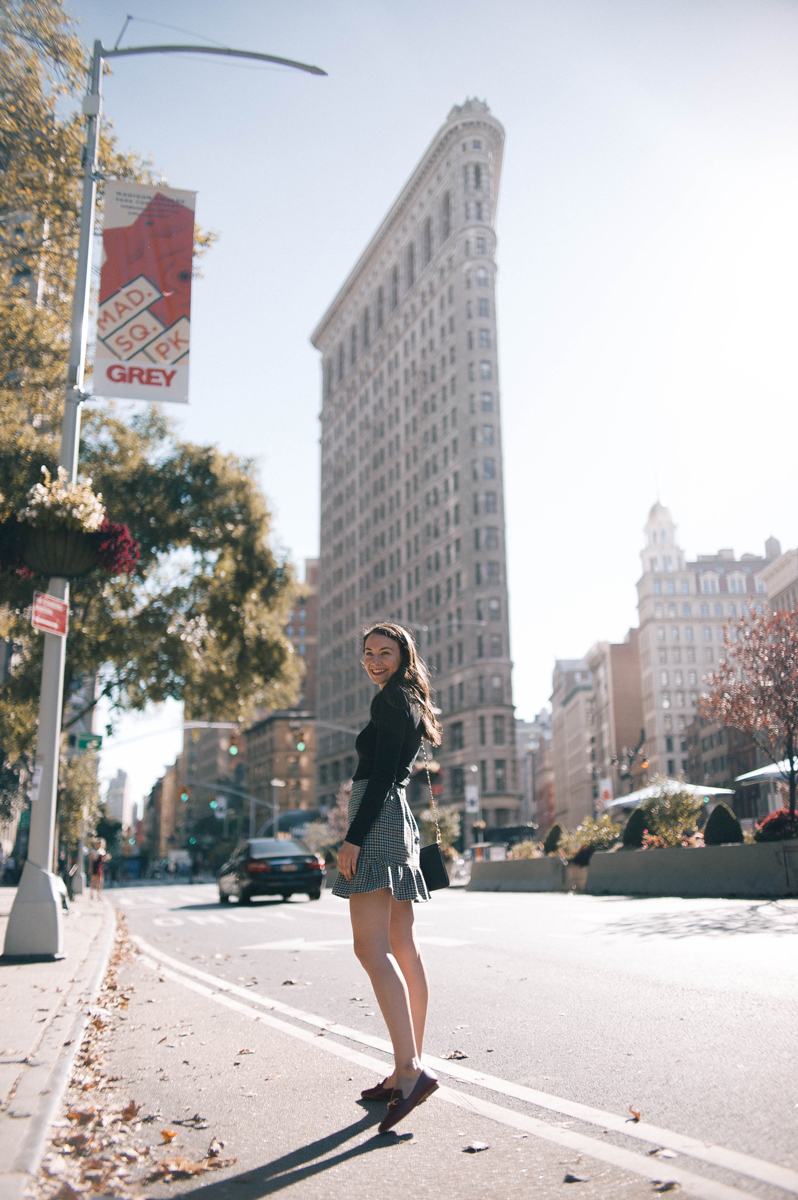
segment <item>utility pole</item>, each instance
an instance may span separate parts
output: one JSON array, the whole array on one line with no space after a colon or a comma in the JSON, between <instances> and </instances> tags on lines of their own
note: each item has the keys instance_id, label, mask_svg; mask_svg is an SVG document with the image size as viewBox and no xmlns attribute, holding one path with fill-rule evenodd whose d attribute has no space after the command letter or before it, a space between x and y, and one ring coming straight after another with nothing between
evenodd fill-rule
<instances>
[{"instance_id":1,"label":"utility pole","mask_svg":"<svg viewBox=\"0 0 798 1200\"><path fill-rule=\"evenodd\" d=\"M60 897L53 868L55 820L61 733L66 636L45 633L35 766L39 775L37 798L32 797L28 855L8 921L3 957L53 959L63 957ZM65 409L62 424L60 462L71 484L77 477L82 404L91 397L84 389L90 294L92 240L99 175L97 162L103 64L106 59L144 54L197 53L252 59L275 63L318 75L327 75L321 68L257 52L192 45L156 45L107 49L96 39L93 48L88 93L83 97L82 110L87 120L78 255L72 314ZM69 604L69 580L53 576L49 583L49 594Z\"/></svg>"}]
</instances>

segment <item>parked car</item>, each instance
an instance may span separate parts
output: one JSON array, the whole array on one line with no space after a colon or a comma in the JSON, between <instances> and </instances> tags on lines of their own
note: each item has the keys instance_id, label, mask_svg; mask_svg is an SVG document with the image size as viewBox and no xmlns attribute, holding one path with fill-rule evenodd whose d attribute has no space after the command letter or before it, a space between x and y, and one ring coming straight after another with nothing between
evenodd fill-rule
<instances>
[{"instance_id":1,"label":"parked car","mask_svg":"<svg viewBox=\"0 0 798 1200\"><path fill-rule=\"evenodd\" d=\"M312 900L320 900L326 872L323 857L312 852L299 839L273 838L256 838L243 841L236 848L229 861L222 865L217 874L220 904L228 903L231 896L235 896L240 904L248 904L255 895L269 896L280 895L286 901L295 893L306 894Z\"/></svg>"}]
</instances>

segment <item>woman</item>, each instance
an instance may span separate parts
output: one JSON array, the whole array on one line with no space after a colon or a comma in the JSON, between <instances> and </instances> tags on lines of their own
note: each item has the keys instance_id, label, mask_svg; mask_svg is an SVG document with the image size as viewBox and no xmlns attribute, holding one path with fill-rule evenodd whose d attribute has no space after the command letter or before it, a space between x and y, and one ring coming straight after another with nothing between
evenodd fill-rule
<instances>
[{"instance_id":1,"label":"woman","mask_svg":"<svg viewBox=\"0 0 798 1200\"><path fill-rule=\"evenodd\" d=\"M361 1093L365 1099L389 1100L388 1112L378 1129L384 1134L438 1088L436 1077L420 1065L428 999L428 984L423 961L414 935L412 902L430 899L419 865L419 832L405 795L411 767L424 737L433 745L440 745L441 731L431 705L426 667L416 652L410 633L395 623L380 623L364 632L363 665L370 679L381 688L371 705L371 720L355 741L358 759L349 805L349 828L338 855L339 876L332 892L349 899L355 953L367 972L390 1034L395 1060L394 1070L382 1083Z\"/></svg>"},{"instance_id":2,"label":"woman","mask_svg":"<svg viewBox=\"0 0 798 1200\"><path fill-rule=\"evenodd\" d=\"M89 862L90 886L90 900L96 895L100 899L104 876L104 865L107 858L105 841L100 838L95 849L91 851Z\"/></svg>"}]
</instances>

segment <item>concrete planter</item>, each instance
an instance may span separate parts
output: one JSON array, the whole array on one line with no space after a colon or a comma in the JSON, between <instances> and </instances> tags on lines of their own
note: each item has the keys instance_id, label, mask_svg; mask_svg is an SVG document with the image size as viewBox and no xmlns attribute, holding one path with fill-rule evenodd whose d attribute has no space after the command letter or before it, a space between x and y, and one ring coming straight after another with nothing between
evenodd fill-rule
<instances>
[{"instance_id":1,"label":"concrete planter","mask_svg":"<svg viewBox=\"0 0 798 1200\"><path fill-rule=\"evenodd\" d=\"M471 878L466 890L475 891L528 892L562 892L568 890L566 878L566 867L557 855L528 859L515 859L497 862L475 862L472 867Z\"/></svg>"},{"instance_id":2,"label":"concrete planter","mask_svg":"<svg viewBox=\"0 0 798 1200\"><path fill-rule=\"evenodd\" d=\"M756 897L773 898L798 896L798 841L792 841L692 848L682 847L649 850L598 852L591 857L585 890L588 894L734 898L739 897Z\"/></svg>"},{"instance_id":3,"label":"concrete planter","mask_svg":"<svg viewBox=\"0 0 798 1200\"><path fill-rule=\"evenodd\" d=\"M566 883L568 891L577 892L585 892L589 867L567 864L566 869Z\"/></svg>"}]
</instances>

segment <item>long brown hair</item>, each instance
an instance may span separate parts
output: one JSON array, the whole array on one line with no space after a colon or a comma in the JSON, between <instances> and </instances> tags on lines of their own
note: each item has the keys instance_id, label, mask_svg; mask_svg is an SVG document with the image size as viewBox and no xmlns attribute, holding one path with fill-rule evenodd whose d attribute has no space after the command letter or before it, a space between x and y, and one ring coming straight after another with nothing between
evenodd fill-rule
<instances>
[{"instance_id":1,"label":"long brown hair","mask_svg":"<svg viewBox=\"0 0 798 1200\"><path fill-rule=\"evenodd\" d=\"M430 694L428 670L425 663L417 651L413 637L404 627L392 622L380 622L366 629L363 634L363 645L364 649L367 638L373 634L378 634L393 640L399 646L401 659L400 665L389 681L389 685L395 683L406 693L410 702L418 705L421 715L420 723L423 737L433 746L440 746L442 737L442 728L435 715Z\"/></svg>"}]
</instances>

